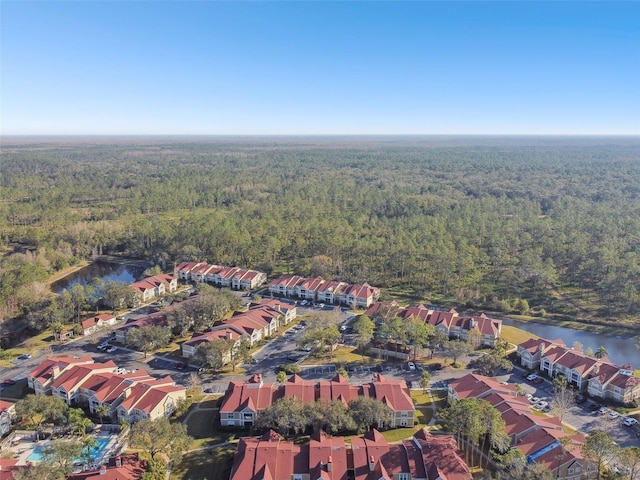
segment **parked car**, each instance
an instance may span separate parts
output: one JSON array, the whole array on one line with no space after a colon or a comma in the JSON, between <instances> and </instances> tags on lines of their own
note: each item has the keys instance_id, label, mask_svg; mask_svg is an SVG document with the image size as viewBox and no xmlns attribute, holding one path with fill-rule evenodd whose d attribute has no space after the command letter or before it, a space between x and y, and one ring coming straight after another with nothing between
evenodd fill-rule
<instances>
[{"instance_id":1,"label":"parked car","mask_svg":"<svg viewBox=\"0 0 640 480\"><path fill-rule=\"evenodd\" d=\"M609 418L611 419L615 419L619 417L621 415L617 412L612 410L612 411L609 412Z\"/></svg>"},{"instance_id":2,"label":"parked car","mask_svg":"<svg viewBox=\"0 0 640 480\"><path fill-rule=\"evenodd\" d=\"M299 305L304 307L305 306L306 306L310 303L306 300L302 300Z\"/></svg>"},{"instance_id":3,"label":"parked car","mask_svg":"<svg viewBox=\"0 0 640 480\"><path fill-rule=\"evenodd\" d=\"M576 394L575 399L576 404L580 404L584 403L587 399L584 395L580 394Z\"/></svg>"},{"instance_id":4,"label":"parked car","mask_svg":"<svg viewBox=\"0 0 640 480\"><path fill-rule=\"evenodd\" d=\"M638 420L634 418L630 417L628 417L624 419L623 424L626 426L631 426L637 424L638 424Z\"/></svg>"},{"instance_id":5,"label":"parked car","mask_svg":"<svg viewBox=\"0 0 640 480\"><path fill-rule=\"evenodd\" d=\"M12 379L5 379L2 383L9 386L17 384L16 383L16 381Z\"/></svg>"},{"instance_id":6,"label":"parked car","mask_svg":"<svg viewBox=\"0 0 640 480\"><path fill-rule=\"evenodd\" d=\"M588 410L594 411L598 410L600 407L600 405L596 403L591 403L588 408L590 409Z\"/></svg>"},{"instance_id":7,"label":"parked car","mask_svg":"<svg viewBox=\"0 0 640 480\"><path fill-rule=\"evenodd\" d=\"M533 381L540 377L536 374L531 374L526 377L526 379L529 381Z\"/></svg>"},{"instance_id":8,"label":"parked car","mask_svg":"<svg viewBox=\"0 0 640 480\"><path fill-rule=\"evenodd\" d=\"M31 359L32 357L32 355L30 354L23 354L17 357L18 360L24 360Z\"/></svg>"},{"instance_id":9,"label":"parked car","mask_svg":"<svg viewBox=\"0 0 640 480\"><path fill-rule=\"evenodd\" d=\"M112 353L116 351L117 349L117 347L113 346L109 346L106 350L107 353Z\"/></svg>"},{"instance_id":10,"label":"parked car","mask_svg":"<svg viewBox=\"0 0 640 480\"><path fill-rule=\"evenodd\" d=\"M544 379L542 377L538 377L531 382L534 384L540 384L544 382Z\"/></svg>"},{"instance_id":11,"label":"parked car","mask_svg":"<svg viewBox=\"0 0 640 480\"><path fill-rule=\"evenodd\" d=\"M414 363L412 362L408 362L407 366L408 370L413 371L417 370L416 369L416 367Z\"/></svg>"},{"instance_id":12,"label":"parked car","mask_svg":"<svg viewBox=\"0 0 640 480\"><path fill-rule=\"evenodd\" d=\"M605 407L603 406L598 409L598 414L603 415L608 412L608 409Z\"/></svg>"}]
</instances>

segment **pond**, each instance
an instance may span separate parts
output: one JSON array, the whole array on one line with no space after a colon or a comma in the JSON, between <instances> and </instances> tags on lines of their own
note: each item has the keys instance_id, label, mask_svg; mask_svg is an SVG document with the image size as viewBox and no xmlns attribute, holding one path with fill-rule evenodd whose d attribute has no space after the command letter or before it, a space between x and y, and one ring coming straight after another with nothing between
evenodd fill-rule
<instances>
[{"instance_id":1,"label":"pond","mask_svg":"<svg viewBox=\"0 0 640 480\"><path fill-rule=\"evenodd\" d=\"M608 351L607 357L613 362L619 365L630 364L636 368L640 368L640 351L636 347L637 339L633 337L611 336L607 336L586 331L576 330L568 328L531 322L525 322L507 318L502 318L503 324L512 326L550 340L562 339L567 346L572 346L576 341L583 345L585 350L589 348L596 350L603 345Z\"/></svg>"},{"instance_id":2,"label":"pond","mask_svg":"<svg viewBox=\"0 0 640 480\"><path fill-rule=\"evenodd\" d=\"M139 266L106 262L95 262L51 284L51 290L56 293L61 293L72 285L78 283L84 285L91 283L95 279L101 279L104 281L119 281L129 284L137 280L142 274L145 269Z\"/></svg>"}]
</instances>

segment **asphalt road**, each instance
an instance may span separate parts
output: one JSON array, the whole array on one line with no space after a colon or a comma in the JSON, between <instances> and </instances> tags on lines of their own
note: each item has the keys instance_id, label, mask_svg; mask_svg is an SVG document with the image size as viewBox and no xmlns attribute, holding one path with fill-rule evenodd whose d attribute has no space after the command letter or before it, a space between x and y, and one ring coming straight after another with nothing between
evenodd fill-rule
<instances>
[{"instance_id":1,"label":"asphalt road","mask_svg":"<svg viewBox=\"0 0 640 480\"><path fill-rule=\"evenodd\" d=\"M52 346L53 355L79 356L91 355L100 363L111 359L119 366L130 370L143 369L155 377L171 376L177 383L187 385L191 374L197 371L197 366L185 365L183 362L156 355L145 356L139 352L121 347L111 354L96 349L96 345L112 338L109 332L101 337L80 337L64 344ZM272 382L276 380L276 366L285 363L300 363L310 354L297 348L297 342L304 333L303 329L291 329L268 343L254 355L255 363L244 366L247 373L238 376L200 374L201 385L205 390L215 393L224 393L230 380L245 380L251 375L260 373L265 381ZM584 434L595 428L605 430L621 446L640 446L640 440L636 435L640 426L625 427L620 418L610 419L608 415L600 415L589 409L591 400L571 408L565 419L567 423ZM538 385L533 385L522 377L522 370L515 368L511 374L499 376L497 380L521 384L524 391L551 403L553 395L552 385L547 381ZM44 359L42 352L36 352L31 359L15 361L14 366L0 371L0 382L9 379L20 381L25 379L28 373ZM421 374L420 370L410 371L402 363L383 364L381 373L389 378L406 380L413 383L414 388L418 387ZM329 379L336 375L335 365L300 365L302 377L309 380ZM433 388L445 388L448 383L467 374L471 371L465 370L443 370L431 372L432 376L431 383ZM350 383L365 383L371 381L373 373L377 371L374 367L347 366ZM347 311L336 312L335 322L349 323L351 315ZM125 318L135 318L145 315L143 311L128 313ZM315 310L298 306L300 316ZM460 360L468 362L468 358Z\"/></svg>"}]
</instances>

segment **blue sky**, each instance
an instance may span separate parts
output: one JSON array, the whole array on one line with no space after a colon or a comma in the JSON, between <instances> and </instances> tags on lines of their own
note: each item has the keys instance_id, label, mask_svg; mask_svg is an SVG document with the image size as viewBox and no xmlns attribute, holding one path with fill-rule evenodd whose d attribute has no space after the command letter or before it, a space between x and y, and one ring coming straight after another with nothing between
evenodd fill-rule
<instances>
[{"instance_id":1,"label":"blue sky","mask_svg":"<svg viewBox=\"0 0 640 480\"><path fill-rule=\"evenodd\" d=\"M53 1L41 2L1 0L0 132L5 135L24 134L539 134L640 134L640 2L201 2Z\"/></svg>"}]
</instances>

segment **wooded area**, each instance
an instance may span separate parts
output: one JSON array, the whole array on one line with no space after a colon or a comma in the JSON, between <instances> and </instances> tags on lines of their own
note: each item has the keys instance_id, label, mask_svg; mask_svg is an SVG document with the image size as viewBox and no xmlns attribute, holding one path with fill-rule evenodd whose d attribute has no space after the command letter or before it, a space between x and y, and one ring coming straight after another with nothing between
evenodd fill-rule
<instances>
[{"instance_id":1,"label":"wooded area","mask_svg":"<svg viewBox=\"0 0 640 480\"><path fill-rule=\"evenodd\" d=\"M547 315L556 314L631 325L640 308L640 141L636 138L399 138L152 138L104 139L3 139L0 184L0 237L4 253L0 260L0 300L5 318L21 313L48 293L43 283L52 272L101 254L143 258L170 270L177 261L195 260L260 269L272 276L282 273L319 275L383 287L383 299L394 293L406 299L465 307Z\"/></svg>"}]
</instances>

